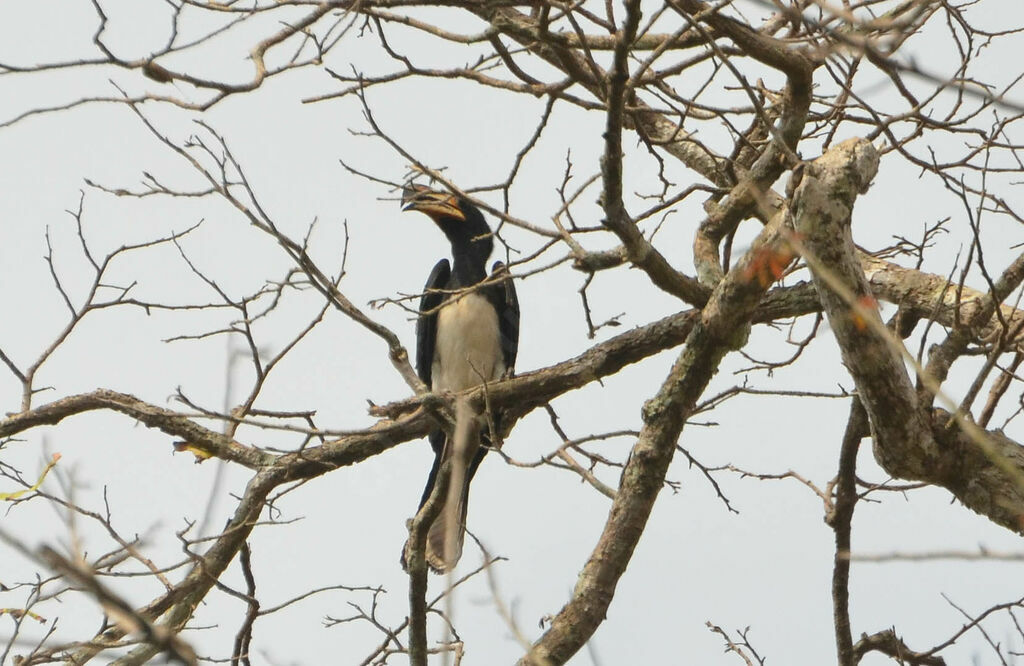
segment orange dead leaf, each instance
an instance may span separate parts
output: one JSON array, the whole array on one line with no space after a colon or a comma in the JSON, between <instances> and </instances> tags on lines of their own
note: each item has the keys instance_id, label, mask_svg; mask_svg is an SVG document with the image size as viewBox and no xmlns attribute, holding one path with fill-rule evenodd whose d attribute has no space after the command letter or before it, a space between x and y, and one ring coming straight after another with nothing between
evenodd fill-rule
<instances>
[{"instance_id":1,"label":"orange dead leaf","mask_svg":"<svg viewBox=\"0 0 1024 666\"><path fill-rule=\"evenodd\" d=\"M872 295L867 294L857 298L856 305L851 315L851 320L854 326L860 331L866 330L868 323L864 313L866 311L877 311L878 307L878 302Z\"/></svg>"},{"instance_id":2,"label":"orange dead leaf","mask_svg":"<svg viewBox=\"0 0 1024 666\"><path fill-rule=\"evenodd\" d=\"M752 258L744 270L744 278L748 281L756 280L761 288L766 288L783 276L787 268L796 256L792 249L787 243L777 247L763 247L753 251Z\"/></svg>"}]
</instances>

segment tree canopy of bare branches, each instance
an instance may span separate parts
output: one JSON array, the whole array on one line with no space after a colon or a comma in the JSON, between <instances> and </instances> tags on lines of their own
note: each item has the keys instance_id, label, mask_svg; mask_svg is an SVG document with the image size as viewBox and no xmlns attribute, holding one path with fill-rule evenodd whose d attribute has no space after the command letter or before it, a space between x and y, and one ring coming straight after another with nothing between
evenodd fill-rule
<instances>
[{"instance_id":1,"label":"tree canopy of bare branches","mask_svg":"<svg viewBox=\"0 0 1024 666\"><path fill-rule=\"evenodd\" d=\"M1014 663L1024 649L1017 570L1024 524L1024 332L1022 232L1024 13L1014 0L356 0L319 1L94 0L90 3L10 3L0 6L0 371L0 497L5 505L0 580L1 664L178 662L412 664L706 663L712 653L724 662L889 663ZM522 344L516 375L456 395L429 392L409 361L422 279L446 246L435 228L399 216L400 189L410 181L466 196L490 218L499 254L521 294ZM406 574L398 563L405 532L421 533L447 486L447 467L418 516L415 501L428 467L423 439L433 427L451 429L456 399L489 416L494 448L477 482L468 526L476 549L453 574L432 578L414 544Z\"/></svg>"}]
</instances>

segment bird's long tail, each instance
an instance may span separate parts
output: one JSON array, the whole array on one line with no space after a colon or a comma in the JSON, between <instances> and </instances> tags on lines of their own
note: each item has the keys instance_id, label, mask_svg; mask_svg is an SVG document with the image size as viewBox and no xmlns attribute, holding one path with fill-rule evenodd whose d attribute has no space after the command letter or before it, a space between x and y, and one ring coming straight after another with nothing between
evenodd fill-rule
<instances>
[{"instance_id":1,"label":"bird's long tail","mask_svg":"<svg viewBox=\"0 0 1024 666\"><path fill-rule=\"evenodd\" d=\"M451 446L446 448L445 457L451 456L452 462L447 496L440 513L429 529L426 541L425 555L428 565L436 571L445 572L453 568L461 556L464 538L469 484L472 474L470 467L480 450L481 434L481 421L467 400L458 399L455 406L455 426Z\"/></svg>"}]
</instances>

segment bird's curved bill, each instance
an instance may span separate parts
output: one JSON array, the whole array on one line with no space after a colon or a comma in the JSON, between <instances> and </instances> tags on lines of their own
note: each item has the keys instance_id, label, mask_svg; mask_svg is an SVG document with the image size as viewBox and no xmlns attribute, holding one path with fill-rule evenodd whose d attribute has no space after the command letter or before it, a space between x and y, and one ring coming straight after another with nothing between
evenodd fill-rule
<instances>
[{"instance_id":1,"label":"bird's curved bill","mask_svg":"<svg viewBox=\"0 0 1024 666\"><path fill-rule=\"evenodd\" d=\"M420 211L436 219L442 217L453 218L464 221L466 216L459 207L455 196L447 192L435 191L421 185L409 184L403 190L401 202L403 211Z\"/></svg>"}]
</instances>

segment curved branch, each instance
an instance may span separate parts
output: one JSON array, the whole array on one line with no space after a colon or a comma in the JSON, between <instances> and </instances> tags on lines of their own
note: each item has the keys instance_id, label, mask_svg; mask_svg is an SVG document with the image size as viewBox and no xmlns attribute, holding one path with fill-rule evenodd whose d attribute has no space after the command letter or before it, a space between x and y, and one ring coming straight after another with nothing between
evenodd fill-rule
<instances>
[{"instance_id":1,"label":"curved branch","mask_svg":"<svg viewBox=\"0 0 1024 666\"><path fill-rule=\"evenodd\" d=\"M851 226L853 204L858 194L866 191L878 167L878 153L868 141L850 138L827 153L825 159L807 167L794 196L797 227L804 237L805 255L813 274L821 302L870 420L875 456L881 466L893 476L936 484L950 490L965 506L1016 532L1024 535L1024 448L1001 434L983 431L965 418L956 418L941 410L931 410L918 398L897 346L880 333L885 330L874 306L869 284L852 241ZM974 313L984 313L991 300L978 292L979 298L966 293ZM923 375L926 386L933 392L935 380ZM931 296L946 299L942 289Z\"/></svg>"},{"instance_id":2,"label":"curved branch","mask_svg":"<svg viewBox=\"0 0 1024 666\"><path fill-rule=\"evenodd\" d=\"M28 411L18 413L0 421L0 438L7 437L44 425L54 425L71 416L92 411L104 409L125 414L149 427L158 429L170 435L181 438L189 448L205 456L214 456L255 470L273 464L277 456L241 444L228 437L199 425L182 414L150 404L130 395L105 389L99 389L93 392L66 397Z\"/></svg>"}]
</instances>

